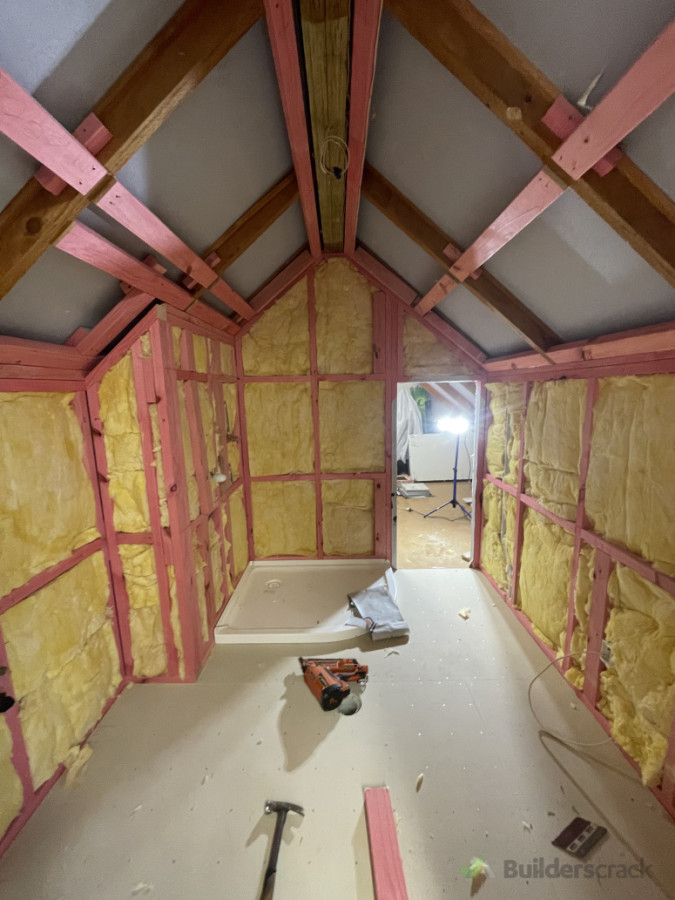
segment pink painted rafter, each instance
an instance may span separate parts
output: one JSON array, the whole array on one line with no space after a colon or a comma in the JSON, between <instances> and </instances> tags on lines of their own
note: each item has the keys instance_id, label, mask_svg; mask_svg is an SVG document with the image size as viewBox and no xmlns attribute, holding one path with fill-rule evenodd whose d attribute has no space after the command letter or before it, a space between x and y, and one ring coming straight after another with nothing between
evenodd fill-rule
<instances>
[{"instance_id":1,"label":"pink painted rafter","mask_svg":"<svg viewBox=\"0 0 675 900\"><path fill-rule=\"evenodd\" d=\"M109 143L113 136L94 113L90 113L73 132L73 135L94 157ZM63 192L67 185L65 181L44 165L39 168L34 177L48 192L56 196Z\"/></svg>"},{"instance_id":2,"label":"pink painted rafter","mask_svg":"<svg viewBox=\"0 0 675 900\"><path fill-rule=\"evenodd\" d=\"M106 176L107 171L83 145L59 123L26 91L4 70L0 68L0 132L6 136L81 194L87 194Z\"/></svg>"},{"instance_id":3,"label":"pink painted rafter","mask_svg":"<svg viewBox=\"0 0 675 900\"><path fill-rule=\"evenodd\" d=\"M565 141L552 156L552 160L564 171L575 180L580 178L675 92L675 19L661 33L654 42Z\"/></svg>"},{"instance_id":4,"label":"pink painted rafter","mask_svg":"<svg viewBox=\"0 0 675 900\"><path fill-rule=\"evenodd\" d=\"M351 253L355 249L356 233L368 127L376 55L383 0L364 0L354 5L351 56L352 54L348 129L349 167L347 173L345 208L345 226L344 247L345 253Z\"/></svg>"},{"instance_id":5,"label":"pink painted rafter","mask_svg":"<svg viewBox=\"0 0 675 900\"><path fill-rule=\"evenodd\" d=\"M263 0L268 29L286 123L293 161L297 179L302 210L312 256L319 257L322 251L311 157L301 73L296 34L294 12L291 0Z\"/></svg>"},{"instance_id":6,"label":"pink painted rafter","mask_svg":"<svg viewBox=\"0 0 675 900\"><path fill-rule=\"evenodd\" d=\"M118 181L96 201L96 205L131 232L143 240L162 256L169 260L245 318L252 318L254 311L245 300L220 278L216 272L176 235L153 213L140 201L136 198L119 182Z\"/></svg>"}]
</instances>

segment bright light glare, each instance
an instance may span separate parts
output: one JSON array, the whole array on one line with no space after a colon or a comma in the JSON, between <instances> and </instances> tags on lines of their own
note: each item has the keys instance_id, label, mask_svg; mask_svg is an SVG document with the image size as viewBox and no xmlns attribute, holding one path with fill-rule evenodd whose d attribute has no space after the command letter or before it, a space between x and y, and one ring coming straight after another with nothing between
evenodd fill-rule
<instances>
[{"instance_id":1,"label":"bright light glare","mask_svg":"<svg viewBox=\"0 0 675 900\"><path fill-rule=\"evenodd\" d=\"M446 417L442 418L437 421L437 426L440 431L450 432L457 435L462 434L469 428L469 423L466 418L460 416L456 417Z\"/></svg>"}]
</instances>

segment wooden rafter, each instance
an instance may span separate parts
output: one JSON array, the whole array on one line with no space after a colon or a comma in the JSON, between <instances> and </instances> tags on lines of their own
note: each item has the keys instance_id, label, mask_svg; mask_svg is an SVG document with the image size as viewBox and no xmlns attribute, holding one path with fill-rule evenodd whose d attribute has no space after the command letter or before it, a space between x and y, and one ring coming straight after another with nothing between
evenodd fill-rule
<instances>
[{"instance_id":1,"label":"wooden rafter","mask_svg":"<svg viewBox=\"0 0 675 900\"><path fill-rule=\"evenodd\" d=\"M294 13L292 0L263 0L267 24L294 167L296 173L301 205L311 253L315 257L319 257L322 251L313 174L306 117L299 55L296 38Z\"/></svg>"},{"instance_id":2,"label":"wooden rafter","mask_svg":"<svg viewBox=\"0 0 675 900\"><path fill-rule=\"evenodd\" d=\"M339 252L343 249L346 175L348 159L345 151L347 136L347 107L350 61L351 0L299 0L300 17L314 160L314 172L317 188L323 249L327 252Z\"/></svg>"},{"instance_id":3,"label":"wooden rafter","mask_svg":"<svg viewBox=\"0 0 675 900\"><path fill-rule=\"evenodd\" d=\"M93 111L114 137L98 154L98 161L112 173L116 173L150 137L190 91L197 86L262 14L261 0L231 0L227 4L217 0L187 0L96 105ZM32 178L0 214L0 297L5 295L87 205L88 198L69 188L57 197L48 193Z\"/></svg>"},{"instance_id":4,"label":"wooden rafter","mask_svg":"<svg viewBox=\"0 0 675 900\"><path fill-rule=\"evenodd\" d=\"M415 38L526 143L566 184L570 186L656 270L671 284L675 286L675 204L628 157L623 157L612 171L602 177L590 170L576 181L549 159L562 143L541 120L560 94L559 90L481 14L466 0L386 0L388 7Z\"/></svg>"},{"instance_id":5,"label":"wooden rafter","mask_svg":"<svg viewBox=\"0 0 675 900\"><path fill-rule=\"evenodd\" d=\"M362 187L363 196L441 265L447 268L450 262L448 249L451 245L457 258L464 250L402 194L375 169L366 162ZM485 270L476 278L468 278L463 285L494 313L498 315L532 347L538 351L560 342L560 337L496 279Z\"/></svg>"},{"instance_id":6,"label":"wooden rafter","mask_svg":"<svg viewBox=\"0 0 675 900\"><path fill-rule=\"evenodd\" d=\"M240 257L292 204L298 197L298 184L295 171L291 170L248 210L227 229L201 256L205 260L215 254L219 261L210 263L213 270L220 275Z\"/></svg>"},{"instance_id":7,"label":"wooden rafter","mask_svg":"<svg viewBox=\"0 0 675 900\"><path fill-rule=\"evenodd\" d=\"M354 5L352 36L352 60L350 80L348 137L349 161L346 184L344 246L345 253L351 253L355 248L358 214L365 155L377 47L383 0L362 0Z\"/></svg>"}]
</instances>

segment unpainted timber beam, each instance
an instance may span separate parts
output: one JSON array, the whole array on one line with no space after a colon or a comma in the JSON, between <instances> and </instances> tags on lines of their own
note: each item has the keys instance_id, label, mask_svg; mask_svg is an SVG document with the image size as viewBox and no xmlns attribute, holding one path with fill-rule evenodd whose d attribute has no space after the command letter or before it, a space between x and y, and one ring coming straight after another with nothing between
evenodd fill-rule
<instances>
[{"instance_id":1,"label":"unpainted timber beam","mask_svg":"<svg viewBox=\"0 0 675 900\"><path fill-rule=\"evenodd\" d=\"M362 186L363 196L441 265L446 269L450 262L448 250L452 246L457 259L463 254L463 249L366 161ZM484 270L475 278L468 278L463 284L471 293L515 331L534 349L539 352L561 341L559 336L495 278ZM447 289L438 299L448 294Z\"/></svg>"},{"instance_id":2,"label":"unpainted timber beam","mask_svg":"<svg viewBox=\"0 0 675 900\"><path fill-rule=\"evenodd\" d=\"M111 87L92 111L114 137L99 153L97 159L109 172L116 173L150 137L178 105L204 78L261 16L263 10L261 0L187 0L184 4ZM0 297L4 296L74 220L90 201L70 187L58 196L51 195L32 178L0 214Z\"/></svg>"},{"instance_id":3,"label":"unpainted timber beam","mask_svg":"<svg viewBox=\"0 0 675 900\"><path fill-rule=\"evenodd\" d=\"M550 160L562 143L541 121L560 93L559 89L518 50L467 0L386 0L387 6L409 32L503 122L569 186L580 196L664 278L675 287L675 203L625 155L604 178L591 170L576 180Z\"/></svg>"},{"instance_id":4,"label":"unpainted timber beam","mask_svg":"<svg viewBox=\"0 0 675 900\"><path fill-rule=\"evenodd\" d=\"M345 184L348 163L347 138L347 109L350 63L351 0L299 0L302 42L314 161L314 173L317 189L323 250L327 252L341 252L344 245Z\"/></svg>"}]
</instances>

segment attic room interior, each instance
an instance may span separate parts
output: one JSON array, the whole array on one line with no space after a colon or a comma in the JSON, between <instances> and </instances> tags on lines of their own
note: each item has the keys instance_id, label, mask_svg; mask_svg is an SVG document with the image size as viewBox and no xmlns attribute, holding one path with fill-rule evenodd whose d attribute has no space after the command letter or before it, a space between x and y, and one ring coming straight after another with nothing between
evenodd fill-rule
<instances>
[{"instance_id":1,"label":"attic room interior","mask_svg":"<svg viewBox=\"0 0 675 900\"><path fill-rule=\"evenodd\" d=\"M0 891L14 900L327 896L403 900L409 896L675 897L675 464L675 21L669 0L183 0L9 0L0 13ZM398 448L402 386L438 386L470 423L470 441L453 431L444 445L446 483L457 466L471 545L463 568L399 564L396 545L406 511L397 495L398 463L416 437L444 438L410 427ZM321 708L327 665L340 706ZM361 609L376 594L391 617L381 621Z\"/></svg>"}]
</instances>

